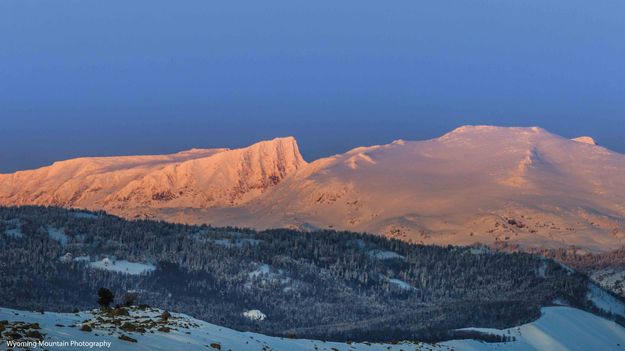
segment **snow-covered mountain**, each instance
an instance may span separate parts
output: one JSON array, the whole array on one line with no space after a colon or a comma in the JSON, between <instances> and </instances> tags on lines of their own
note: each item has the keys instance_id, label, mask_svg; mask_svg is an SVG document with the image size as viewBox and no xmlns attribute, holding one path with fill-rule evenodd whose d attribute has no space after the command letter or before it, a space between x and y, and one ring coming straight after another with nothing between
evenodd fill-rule
<instances>
[{"instance_id":1,"label":"snow-covered mountain","mask_svg":"<svg viewBox=\"0 0 625 351\"><path fill-rule=\"evenodd\" d=\"M327 227L380 233L418 242L461 244L503 242L517 243L527 246L556 247L574 245L600 251L621 246L625 241L625 156L595 145L574 141L554 135L540 128L505 128L485 126L459 128L439 138L425 141L396 141L387 145L357 148L343 154L313 162L250 207L253 214L247 218L263 218L264 226L285 225Z\"/></svg>"},{"instance_id":2,"label":"snow-covered mountain","mask_svg":"<svg viewBox=\"0 0 625 351\"><path fill-rule=\"evenodd\" d=\"M83 158L64 161L32 171L17 172L9 175L0 175L0 195L2 203L15 205L32 204L101 209L124 215L128 213L148 213L153 209L176 208L202 208L225 207L243 204L260 195L306 164L299 152L294 138L279 138L258 143L246 148L232 150L224 149L195 149L171 155Z\"/></svg>"},{"instance_id":3,"label":"snow-covered mountain","mask_svg":"<svg viewBox=\"0 0 625 351\"><path fill-rule=\"evenodd\" d=\"M113 315L101 313L97 310L72 314L46 312L42 313L22 311L0 308L0 350L47 349L62 350L89 349L136 350L181 350L294 351L360 351L398 351L402 350L433 351L483 351L490 350L513 351L522 350L526 351L609 350L622 350L625 346L625 328L613 322L577 309L566 307L550 307L542 309L542 317L531 323L505 330L469 328L467 330L484 334L505 336L510 342L488 343L472 340L455 340L434 344L414 342L403 342L391 344L326 342L317 340L277 338L255 333L240 332L201 321L182 314L168 313L152 308L143 309L129 308L127 313ZM6 344L9 339L24 347ZM44 343L41 347L35 345L40 341ZM15 339L15 333L21 337Z\"/></svg>"},{"instance_id":4,"label":"snow-covered mountain","mask_svg":"<svg viewBox=\"0 0 625 351\"><path fill-rule=\"evenodd\" d=\"M329 228L371 232L422 243L461 244L500 242L528 247L565 247L573 245L592 251L607 251L625 244L625 156L597 145L591 138L566 139L539 128L513 128L486 126L464 126L435 139L422 141L396 141L390 144L356 148L345 153L307 163L303 159L293 138L276 139L235 150L195 150L167 156L88 158L59 162L41 169L0 176L0 204L37 204L105 210L128 218L152 217L181 222L257 227Z\"/></svg>"}]
</instances>

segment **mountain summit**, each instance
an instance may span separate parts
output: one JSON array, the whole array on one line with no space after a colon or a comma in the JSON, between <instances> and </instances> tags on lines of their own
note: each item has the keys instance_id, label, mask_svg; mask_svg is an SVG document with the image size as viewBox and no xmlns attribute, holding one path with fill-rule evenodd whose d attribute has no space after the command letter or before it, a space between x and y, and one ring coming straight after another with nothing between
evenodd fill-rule
<instances>
[{"instance_id":1,"label":"mountain summit","mask_svg":"<svg viewBox=\"0 0 625 351\"><path fill-rule=\"evenodd\" d=\"M598 144L592 137L586 136L583 136L572 139L572 140L588 144L593 145L598 145Z\"/></svg>"},{"instance_id":2,"label":"mountain summit","mask_svg":"<svg viewBox=\"0 0 625 351\"><path fill-rule=\"evenodd\" d=\"M171 155L83 158L59 162L47 167L0 176L0 202L9 205L38 204L106 210L123 215L130 209L149 209L226 207L243 204L260 195L306 164L293 137L287 137L265 141L240 149L195 149Z\"/></svg>"},{"instance_id":3,"label":"mountain summit","mask_svg":"<svg viewBox=\"0 0 625 351\"><path fill-rule=\"evenodd\" d=\"M61 162L36 170L0 176L0 203L7 205L34 204L100 209L129 218L152 217L179 222L250 226L258 228L289 227L304 229L329 228L371 232L415 242L444 244L501 243L526 247L567 247L573 245L592 251L605 251L625 244L625 156L595 145L564 138L537 127L517 128L486 126L463 126L438 138L422 141L396 141L390 144L356 148L345 153L307 163L302 159L294 138L281 138L234 150L218 149L196 150L172 155L77 159Z\"/></svg>"}]
</instances>

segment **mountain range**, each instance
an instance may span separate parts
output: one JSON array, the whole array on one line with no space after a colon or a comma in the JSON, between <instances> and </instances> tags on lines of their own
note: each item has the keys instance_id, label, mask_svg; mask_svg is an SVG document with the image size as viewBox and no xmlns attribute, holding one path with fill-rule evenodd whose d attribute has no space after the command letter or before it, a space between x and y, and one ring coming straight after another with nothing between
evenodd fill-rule
<instances>
[{"instance_id":1,"label":"mountain range","mask_svg":"<svg viewBox=\"0 0 625 351\"><path fill-rule=\"evenodd\" d=\"M588 137L568 139L536 127L524 128L485 126L463 126L435 139L420 141L397 140L389 144L355 148L347 152L308 163L301 157L296 140L291 137L273 139L238 149L194 149L170 155L109 157L87 157L58 162L46 167L0 175L0 205L40 205L101 210L127 218L153 218L182 223L244 226L258 228L286 227L305 230L330 229L368 232L418 243L433 244L502 244L521 247L564 248L574 246L590 252L610 251L625 244L625 155L604 148Z\"/></svg>"}]
</instances>

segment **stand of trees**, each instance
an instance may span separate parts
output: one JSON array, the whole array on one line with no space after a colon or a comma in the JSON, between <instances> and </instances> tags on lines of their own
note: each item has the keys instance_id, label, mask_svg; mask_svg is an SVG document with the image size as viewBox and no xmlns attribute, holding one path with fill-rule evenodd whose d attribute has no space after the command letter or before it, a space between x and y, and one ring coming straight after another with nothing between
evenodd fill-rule
<instances>
[{"instance_id":1,"label":"stand of trees","mask_svg":"<svg viewBox=\"0 0 625 351\"><path fill-rule=\"evenodd\" d=\"M55 208L33 207L0 208L0 299L4 307L61 311L93 308L94 294L100 287L107 287L114 296L123 297L119 303L143 303L178 312L231 328L280 336L292 336L342 341L353 340L384 341L409 340L433 341L446 339L454 329L470 326L506 328L539 318L540 308L559 300L581 308L588 308L585 296L589 280L584 276L567 270L559 264L535 255L520 253L481 252L467 248L416 245L364 234L329 231L305 233L283 229L257 232L249 229L183 225L154 221L128 221L101 213L87 213ZM134 275L93 268L91 262L105 258L152 264L157 268L147 274ZM262 321L249 320L241 313L252 309L261 310L268 317ZM65 240L50 234L51 230L64 233Z\"/></svg>"}]
</instances>

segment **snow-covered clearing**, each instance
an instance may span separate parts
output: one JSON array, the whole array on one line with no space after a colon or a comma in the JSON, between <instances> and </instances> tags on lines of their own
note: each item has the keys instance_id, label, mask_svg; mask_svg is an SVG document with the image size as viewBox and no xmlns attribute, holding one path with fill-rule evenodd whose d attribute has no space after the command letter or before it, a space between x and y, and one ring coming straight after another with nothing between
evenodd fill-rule
<instances>
[{"instance_id":1,"label":"snow-covered clearing","mask_svg":"<svg viewBox=\"0 0 625 351\"><path fill-rule=\"evenodd\" d=\"M395 252L386 250L375 249L367 252L367 254L371 257L382 260L393 259L404 259L404 256L401 255Z\"/></svg>"},{"instance_id":2,"label":"snow-covered clearing","mask_svg":"<svg viewBox=\"0 0 625 351\"><path fill-rule=\"evenodd\" d=\"M407 290L412 290L416 289L406 282L402 280L394 278L392 278L388 280L390 283L402 289Z\"/></svg>"},{"instance_id":3,"label":"snow-covered clearing","mask_svg":"<svg viewBox=\"0 0 625 351\"><path fill-rule=\"evenodd\" d=\"M5 230L5 234L10 237L20 238L24 236L21 230L21 222L17 219L13 219L5 222L9 225L9 228Z\"/></svg>"},{"instance_id":4,"label":"snow-covered clearing","mask_svg":"<svg viewBox=\"0 0 625 351\"><path fill-rule=\"evenodd\" d=\"M53 240L58 241L61 246L65 247L67 244L69 240L68 236L65 233L63 229L59 229L51 227L48 227L47 229L49 237Z\"/></svg>"},{"instance_id":5,"label":"snow-covered clearing","mask_svg":"<svg viewBox=\"0 0 625 351\"><path fill-rule=\"evenodd\" d=\"M90 262L90 267L97 269L102 269L122 273L134 275L138 275L153 271L157 268L153 265L148 263L141 263L131 262L124 260L114 260L107 258L94 262Z\"/></svg>"},{"instance_id":6,"label":"snow-covered clearing","mask_svg":"<svg viewBox=\"0 0 625 351\"><path fill-rule=\"evenodd\" d=\"M625 317L625 305L619 300L605 291L593 284L589 284L589 289L587 294L587 298L598 308L606 312L618 315Z\"/></svg>"}]
</instances>

